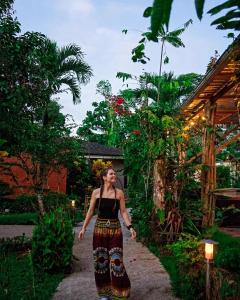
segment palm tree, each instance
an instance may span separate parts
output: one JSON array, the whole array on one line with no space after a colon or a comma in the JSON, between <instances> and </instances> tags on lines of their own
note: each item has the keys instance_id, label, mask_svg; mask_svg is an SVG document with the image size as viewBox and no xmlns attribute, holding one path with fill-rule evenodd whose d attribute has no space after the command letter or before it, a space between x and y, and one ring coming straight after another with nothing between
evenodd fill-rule
<instances>
[{"instance_id":1,"label":"palm tree","mask_svg":"<svg viewBox=\"0 0 240 300\"><path fill-rule=\"evenodd\" d=\"M64 91L65 90L61 90L62 86L66 84L68 91L69 89L73 97L73 103L76 104L80 102L80 95L81 93L80 84L84 84L88 83L92 74L92 69L83 59L84 54L79 46L75 44L70 44L66 46L59 48L55 42L50 40L46 38L40 48L40 65L42 69L45 73L46 81L46 90L48 91L49 97Z\"/></svg>"},{"instance_id":2,"label":"palm tree","mask_svg":"<svg viewBox=\"0 0 240 300\"><path fill-rule=\"evenodd\" d=\"M42 120L42 131L44 132L49 124L49 110L52 102L51 97L62 92L70 90L74 104L80 103L80 95L81 93L80 84L86 84L92 75L92 69L83 59L83 53L80 47L74 44L72 44L59 48L56 43L47 38L43 38L37 50L36 61L37 71L44 80L44 89L41 94L44 99L41 99L44 106ZM46 176L44 159L43 159L39 158L39 182L37 188L37 194L40 211L43 216L45 212L42 197L43 190L46 180ZM42 148L42 157L44 158L46 149ZM66 90L63 86L67 86Z\"/></svg>"}]
</instances>

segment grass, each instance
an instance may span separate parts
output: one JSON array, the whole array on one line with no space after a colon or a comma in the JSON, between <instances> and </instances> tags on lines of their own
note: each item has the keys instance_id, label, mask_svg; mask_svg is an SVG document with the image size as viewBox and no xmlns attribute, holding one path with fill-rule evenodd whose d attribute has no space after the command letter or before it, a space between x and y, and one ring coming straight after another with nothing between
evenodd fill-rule
<instances>
[{"instance_id":1,"label":"grass","mask_svg":"<svg viewBox=\"0 0 240 300\"><path fill-rule=\"evenodd\" d=\"M37 273L33 271L31 260L31 257L27 251L24 256L23 253L15 252L8 253L8 254L1 252L0 257L0 299L4 300L11 299L15 300L16 299L28 300L33 299L50 300L60 281L64 278L64 274L61 273L57 274Z\"/></svg>"},{"instance_id":2,"label":"grass","mask_svg":"<svg viewBox=\"0 0 240 300\"><path fill-rule=\"evenodd\" d=\"M37 213L29 212L27 213L23 213L5 214L1 214L0 217L0 225L13 225L11 224L18 225L23 225L36 224L38 218Z\"/></svg>"},{"instance_id":3,"label":"grass","mask_svg":"<svg viewBox=\"0 0 240 300\"><path fill-rule=\"evenodd\" d=\"M33 212L27 212L25 213L14 213L4 214L0 214L0 225L35 225L37 222L38 221L38 217L37 213ZM75 219L76 222L80 222L83 221L83 215L81 210L77 210L76 212Z\"/></svg>"}]
</instances>

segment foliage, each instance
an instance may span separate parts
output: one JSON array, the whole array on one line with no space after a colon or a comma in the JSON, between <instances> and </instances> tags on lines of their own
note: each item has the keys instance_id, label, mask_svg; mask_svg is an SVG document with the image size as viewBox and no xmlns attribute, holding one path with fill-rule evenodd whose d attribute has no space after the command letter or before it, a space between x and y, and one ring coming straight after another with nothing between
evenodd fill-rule
<instances>
[{"instance_id":1,"label":"foliage","mask_svg":"<svg viewBox=\"0 0 240 300\"><path fill-rule=\"evenodd\" d=\"M27 212L25 213L20 213L2 214L0 216L0 224L3 225L9 224L18 225L28 225L37 224L39 219L37 213L31 213Z\"/></svg>"},{"instance_id":2,"label":"foliage","mask_svg":"<svg viewBox=\"0 0 240 300\"><path fill-rule=\"evenodd\" d=\"M46 188L46 182L49 171L53 169L58 172L62 166L69 167L75 158L81 156L79 143L70 137L72 124L65 125L66 117L60 113L61 106L51 98L58 94L69 90L72 94L74 104L80 101L80 84L86 84L92 75L92 71L89 65L84 62L82 49L78 45L72 44L59 48L56 43L48 39L45 35L35 32L27 32L21 35L21 27L9 5L6 5L0 19L0 50L1 54L0 63L0 71L2 75L0 81L0 97L1 101L0 120L0 139L7 141L6 148L10 155L17 156L20 161L19 165L33 181L32 185L36 193ZM26 155L30 160L32 164L26 164ZM0 168L11 168L2 164ZM8 3L5 1L0 4Z\"/></svg>"},{"instance_id":3,"label":"foliage","mask_svg":"<svg viewBox=\"0 0 240 300\"><path fill-rule=\"evenodd\" d=\"M229 29L240 30L239 23L239 10L240 8L238 0L227 0L209 10L208 13L212 15L218 14L220 12L225 11L225 9L228 9L227 13L223 16L218 18L211 23L211 25L217 25L217 29ZM151 29L150 33L154 36L156 35L160 27L165 25L167 29L170 19L173 1L173 0L166 1L162 0L154 0L152 6L145 9L143 16L148 18L149 16L151 19ZM205 0L196 0L195 3L196 12L199 19L201 20L203 15L204 9Z\"/></svg>"},{"instance_id":4,"label":"foliage","mask_svg":"<svg viewBox=\"0 0 240 300\"><path fill-rule=\"evenodd\" d=\"M186 22L186 23L185 22L183 27L172 31L169 31L167 25L166 27L162 25L157 29L153 31L153 29L150 33L149 31L142 34L142 38L139 42L138 46L133 49L132 52L132 58L133 62L140 62L144 64L148 63L145 59L150 60L145 54L145 45L147 41L152 41L156 43L161 42L160 66L159 76L161 76L162 61L165 64L169 63L169 57L165 55L164 56L163 48L166 43L168 43L174 47L178 48L181 47L185 47L185 46L180 37L181 33L182 34L192 21L191 19Z\"/></svg>"},{"instance_id":5,"label":"foliage","mask_svg":"<svg viewBox=\"0 0 240 300\"><path fill-rule=\"evenodd\" d=\"M220 165L216 167L217 177L217 188L227 188L231 187L231 180L230 167L228 166Z\"/></svg>"},{"instance_id":6,"label":"foliage","mask_svg":"<svg viewBox=\"0 0 240 300\"><path fill-rule=\"evenodd\" d=\"M101 171L105 168L113 167L112 166L112 162L110 161L104 161L101 159L96 159L98 160L93 160L91 168L92 168L93 175L95 176L97 182L98 181L100 180Z\"/></svg>"},{"instance_id":7,"label":"foliage","mask_svg":"<svg viewBox=\"0 0 240 300\"><path fill-rule=\"evenodd\" d=\"M67 187L67 193L71 198L71 194L74 194L74 198L71 199L76 199L84 195L86 189L89 185L93 185L93 181L91 167L87 160L83 157L81 157L77 159L79 160L75 160L72 167L68 168Z\"/></svg>"},{"instance_id":8,"label":"foliage","mask_svg":"<svg viewBox=\"0 0 240 300\"><path fill-rule=\"evenodd\" d=\"M52 299L53 294L61 281L63 280L64 276L63 272L56 274L50 274L42 272L38 272L33 268L31 260L31 253L26 253L12 252L8 253L2 252L0 254L0 299L44 299L48 300Z\"/></svg>"},{"instance_id":9,"label":"foliage","mask_svg":"<svg viewBox=\"0 0 240 300\"><path fill-rule=\"evenodd\" d=\"M193 266L202 262L204 258L203 254L203 250L201 253L200 248L200 239L190 234L182 233L177 241L171 245L168 245L167 248L171 249L171 250L178 261L179 263L185 267L189 267Z\"/></svg>"},{"instance_id":10,"label":"foliage","mask_svg":"<svg viewBox=\"0 0 240 300\"><path fill-rule=\"evenodd\" d=\"M153 202L149 199L145 199L145 196L142 192L142 196L141 194L130 195L129 204L131 207L131 211L132 223L134 224L134 228L137 230L137 235L139 240L145 241L151 238L151 229L149 225L149 221L150 219L153 206Z\"/></svg>"},{"instance_id":11,"label":"foliage","mask_svg":"<svg viewBox=\"0 0 240 300\"><path fill-rule=\"evenodd\" d=\"M66 271L71 265L72 261L72 249L74 238L74 234L71 221L66 214L62 208L58 208L54 211L46 214L43 219L41 223L35 227L33 231L32 250L32 256L34 265L38 268L50 273L54 273L62 271Z\"/></svg>"},{"instance_id":12,"label":"foliage","mask_svg":"<svg viewBox=\"0 0 240 300\"><path fill-rule=\"evenodd\" d=\"M219 231L220 230L216 230L212 232L211 238L219 243L218 248L217 255L215 261L217 267L225 268L227 270L234 273L239 273L240 267L240 257L239 250L238 250L240 246L240 238L235 238L231 236Z\"/></svg>"},{"instance_id":13,"label":"foliage","mask_svg":"<svg viewBox=\"0 0 240 300\"><path fill-rule=\"evenodd\" d=\"M108 143L108 130L111 126L110 122L109 113L109 107L107 102L106 101L102 101L99 103L95 102L91 103L95 110L91 111L87 111L86 116L82 123L82 125L78 128L77 133L82 139L92 142L97 142L101 144L107 145Z\"/></svg>"},{"instance_id":14,"label":"foliage","mask_svg":"<svg viewBox=\"0 0 240 300\"><path fill-rule=\"evenodd\" d=\"M0 209L3 213L5 209L9 209L10 213L20 213L31 212L35 212L38 210L37 201L37 195L22 194L18 196L17 196L15 200L9 200L1 201ZM55 192L48 192L50 193L45 194L43 199L45 204L45 207L46 211L50 211L60 207L66 208L68 204L68 199L66 195L67 194Z\"/></svg>"}]
</instances>

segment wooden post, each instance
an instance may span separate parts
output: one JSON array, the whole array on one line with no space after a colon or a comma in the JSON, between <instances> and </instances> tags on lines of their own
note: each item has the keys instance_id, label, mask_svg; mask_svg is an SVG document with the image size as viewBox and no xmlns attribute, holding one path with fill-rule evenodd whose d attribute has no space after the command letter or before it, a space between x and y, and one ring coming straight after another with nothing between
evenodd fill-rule
<instances>
[{"instance_id":1,"label":"wooden post","mask_svg":"<svg viewBox=\"0 0 240 300\"><path fill-rule=\"evenodd\" d=\"M202 166L201 181L201 195L203 211L203 215L202 226L209 226L213 225L214 219L215 208L214 197L212 192L216 186L216 165L215 134L215 126L214 122L216 109L216 103L212 103L209 99L209 101L205 108L205 116L207 121L207 125L204 129L203 136Z\"/></svg>"}]
</instances>

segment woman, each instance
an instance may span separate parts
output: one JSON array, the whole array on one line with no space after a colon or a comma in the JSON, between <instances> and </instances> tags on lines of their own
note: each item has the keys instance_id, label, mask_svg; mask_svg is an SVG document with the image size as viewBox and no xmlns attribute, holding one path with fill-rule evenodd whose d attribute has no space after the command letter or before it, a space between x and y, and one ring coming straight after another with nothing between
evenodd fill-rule
<instances>
[{"instance_id":1,"label":"woman","mask_svg":"<svg viewBox=\"0 0 240 300\"><path fill-rule=\"evenodd\" d=\"M116 176L115 172L113 168L105 168L101 174L101 184L100 188L94 190L91 197L90 204L84 223L80 232L79 233L79 239L82 240L87 227L93 215L96 206L98 209L98 214L94 228L93 241L93 251L95 275L95 281L98 294L102 300L113 299L124 299L129 298L130 294L131 284L124 265L123 262L123 239L120 221L118 218L118 211L119 209L127 227L131 233L131 239L136 239L136 233L131 224L130 218L126 209L124 194L122 190L115 188Z\"/></svg>"}]
</instances>

